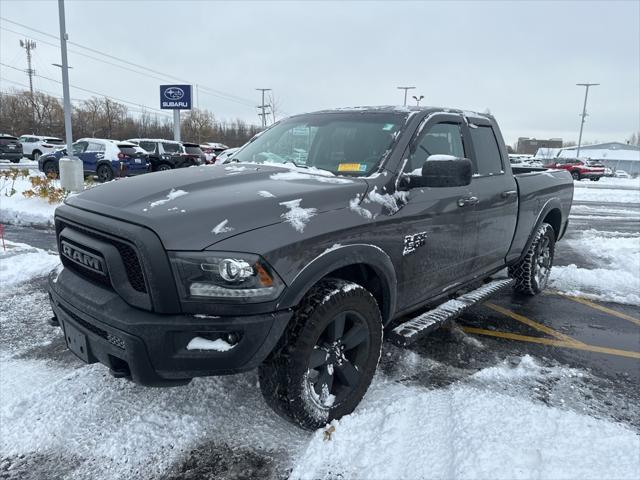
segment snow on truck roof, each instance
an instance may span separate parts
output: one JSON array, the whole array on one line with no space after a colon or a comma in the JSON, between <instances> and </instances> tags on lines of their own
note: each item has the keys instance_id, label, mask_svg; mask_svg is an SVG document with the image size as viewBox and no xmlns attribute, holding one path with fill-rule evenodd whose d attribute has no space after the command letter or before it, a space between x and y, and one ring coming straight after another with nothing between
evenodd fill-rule
<instances>
[{"instance_id":1,"label":"snow on truck roof","mask_svg":"<svg viewBox=\"0 0 640 480\"><path fill-rule=\"evenodd\" d=\"M367 113L403 113L432 112L439 112L459 114L470 117L489 119L493 117L489 114L452 108L428 106L407 106L383 105L381 106L365 106L343 107L312 112L307 112L311 114L340 113L358 112Z\"/></svg>"}]
</instances>

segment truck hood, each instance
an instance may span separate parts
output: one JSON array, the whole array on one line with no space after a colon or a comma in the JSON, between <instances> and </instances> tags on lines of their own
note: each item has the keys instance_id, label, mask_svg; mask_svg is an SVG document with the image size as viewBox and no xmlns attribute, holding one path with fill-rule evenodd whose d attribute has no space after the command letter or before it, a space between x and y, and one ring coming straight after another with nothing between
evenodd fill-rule
<instances>
[{"instance_id":1,"label":"truck hood","mask_svg":"<svg viewBox=\"0 0 640 480\"><path fill-rule=\"evenodd\" d=\"M232 164L184 168L113 181L69 197L66 201L68 205L147 227L158 235L167 250L202 250L220 241L244 232L288 220L291 224L291 235L298 234L296 218L305 217L304 209L315 209L315 214L348 207L349 201L366 192L368 185L364 179L329 176L300 168L294 169L271 165L243 164Z\"/></svg>"}]
</instances>

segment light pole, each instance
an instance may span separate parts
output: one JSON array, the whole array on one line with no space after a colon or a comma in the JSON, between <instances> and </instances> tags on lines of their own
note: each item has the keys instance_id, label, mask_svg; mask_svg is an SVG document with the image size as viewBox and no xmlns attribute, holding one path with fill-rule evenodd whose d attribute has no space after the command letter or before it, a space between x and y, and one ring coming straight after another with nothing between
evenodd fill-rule
<instances>
[{"instance_id":1,"label":"light pole","mask_svg":"<svg viewBox=\"0 0 640 480\"><path fill-rule=\"evenodd\" d=\"M63 92L65 134L68 162L64 162L62 158L59 162L60 181L62 188L72 191L81 191L84 186L83 169L82 162L78 159L73 158L72 141L71 106L69 85L68 68L67 43L68 37L66 32L65 17L64 0L58 0L60 29L61 55L62 62L61 67L62 74Z\"/></svg>"},{"instance_id":2,"label":"light pole","mask_svg":"<svg viewBox=\"0 0 640 480\"><path fill-rule=\"evenodd\" d=\"M589 89L592 86L596 86L601 84L593 83L578 83L577 86L585 86L585 94L584 99L583 110L581 116L581 123L578 143L577 150L577 157L580 158L580 153L582 137L584 124L585 123L585 119L587 115L586 110L587 101Z\"/></svg>"},{"instance_id":3,"label":"light pole","mask_svg":"<svg viewBox=\"0 0 640 480\"><path fill-rule=\"evenodd\" d=\"M418 106L420 105L420 101L424 99L424 95L420 95L419 97L414 95L415 96L411 96L416 100L416 106Z\"/></svg>"},{"instance_id":4,"label":"light pole","mask_svg":"<svg viewBox=\"0 0 640 480\"><path fill-rule=\"evenodd\" d=\"M406 106L407 104L407 91L413 89L417 88L413 86L398 86L397 89L404 90L404 99L403 106Z\"/></svg>"}]
</instances>

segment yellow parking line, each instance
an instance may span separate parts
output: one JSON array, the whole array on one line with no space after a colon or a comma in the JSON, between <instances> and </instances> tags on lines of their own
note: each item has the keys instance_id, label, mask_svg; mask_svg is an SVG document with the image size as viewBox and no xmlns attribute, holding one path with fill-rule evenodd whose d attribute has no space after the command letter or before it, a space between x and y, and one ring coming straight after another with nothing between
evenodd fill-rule
<instances>
[{"instance_id":1,"label":"yellow parking line","mask_svg":"<svg viewBox=\"0 0 640 480\"><path fill-rule=\"evenodd\" d=\"M640 320L632 316L626 314L606 307L593 302L584 298L566 295L560 293L556 293L559 295L590 307L616 317L627 320L640 326Z\"/></svg>"},{"instance_id":2,"label":"yellow parking line","mask_svg":"<svg viewBox=\"0 0 640 480\"><path fill-rule=\"evenodd\" d=\"M580 345L584 345L584 343L570 337L533 320L504 308L489 302L483 304L495 311L500 313L542 332L554 337L559 340L565 342Z\"/></svg>"},{"instance_id":3,"label":"yellow parking line","mask_svg":"<svg viewBox=\"0 0 640 480\"><path fill-rule=\"evenodd\" d=\"M462 330L466 333L489 336L525 342L542 344L557 347L575 349L593 352L625 357L629 358L640 359L640 352L629 351L595 346L582 343L569 342L553 339L529 336L511 333L495 331L472 327L462 327Z\"/></svg>"}]
</instances>

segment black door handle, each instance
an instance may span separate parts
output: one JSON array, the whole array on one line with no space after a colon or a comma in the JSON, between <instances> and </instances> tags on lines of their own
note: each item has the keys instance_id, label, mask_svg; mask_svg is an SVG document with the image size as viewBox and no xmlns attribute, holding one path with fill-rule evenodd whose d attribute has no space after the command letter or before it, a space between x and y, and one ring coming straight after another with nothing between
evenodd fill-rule
<instances>
[{"instance_id":1,"label":"black door handle","mask_svg":"<svg viewBox=\"0 0 640 480\"><path fill-rule=\"evenodd\" d=\"M511 190L507 191L503 191L501 194L501 197L506 199L517 195L517 191L515 190Z\"/></svg>"},{"instance_id":2,"label":"black door handle","mask_svg":"<svg viewBox=\"0 0 640 480\"><path fill-rule=\"evenodd\" d=\"M458 199L458 206L461 207L475 205L480 202L479 201L478 197L472 196L468 197L466 197Z\"/></svg>"}]
</instances>

